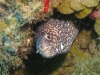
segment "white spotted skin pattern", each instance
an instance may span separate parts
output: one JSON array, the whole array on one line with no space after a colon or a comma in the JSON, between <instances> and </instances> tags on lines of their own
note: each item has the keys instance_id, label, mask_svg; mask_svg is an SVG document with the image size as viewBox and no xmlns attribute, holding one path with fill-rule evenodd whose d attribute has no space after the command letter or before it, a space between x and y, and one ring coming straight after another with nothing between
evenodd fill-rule
<instances>
[{"instance_id":1,"label":"white spotted skin pattern","mask_svg":"<svg viewBox=\"0 0 100 75\"><path fill-rule=\"evenodd\" d=\"M80 30L76 27L78 26L75 26L73 22L69 21L65 21L59 20L55 19L57 20L51 18L51 19L44 23L39 26L36 30L36 45L37 53L40 53L43 57L47 58L51 58L55 56L63 53L67 53L69 50L73 42L79 31Z\"/></svg>"}]
</instances>

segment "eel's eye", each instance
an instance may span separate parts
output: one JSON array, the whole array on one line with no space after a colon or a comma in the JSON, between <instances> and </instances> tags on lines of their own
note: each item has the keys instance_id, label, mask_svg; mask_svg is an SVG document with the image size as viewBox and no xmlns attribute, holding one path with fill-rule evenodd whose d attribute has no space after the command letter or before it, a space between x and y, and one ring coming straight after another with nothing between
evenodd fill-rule
<instances>
[{"instance_id":1,"label":"eel's eye","mask_svg":"<svg viewBox=\"0 0 100 75\"><path fill-rule=\"evenodd\" d=\"M46 39L49 40L51 40L51 36L50 35L46 35Z\"/></svg>"}]
</instances>

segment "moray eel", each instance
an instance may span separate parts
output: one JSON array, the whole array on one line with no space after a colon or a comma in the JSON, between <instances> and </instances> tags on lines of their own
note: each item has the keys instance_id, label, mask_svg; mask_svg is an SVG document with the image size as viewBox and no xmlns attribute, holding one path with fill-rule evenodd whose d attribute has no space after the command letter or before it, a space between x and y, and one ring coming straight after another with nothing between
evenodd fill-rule
<instances>
[{"instance_id":1,"label":"moray eel","mask_svg":"<svg viewBox=\"0 0 100 75\"><path fill-rule=\"evenodd\" d=\"M63 53L67 53L71 47L72 44L79 31L79 27L78 25L74 25L76 24L70 20L64 20L54 19L52 18L50 19L37 27L36 32L35 39L36 37L36 53L38 53L42 55L43 57L47 58L51 58L55 56Z\"/></svg>"}]
</instances>

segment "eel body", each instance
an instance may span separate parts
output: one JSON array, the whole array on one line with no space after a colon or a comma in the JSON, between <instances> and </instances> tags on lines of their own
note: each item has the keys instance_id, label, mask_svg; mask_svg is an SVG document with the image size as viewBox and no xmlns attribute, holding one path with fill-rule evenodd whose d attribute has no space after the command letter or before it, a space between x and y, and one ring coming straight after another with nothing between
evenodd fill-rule
<instances>
[{"instance_id":1,"label":"eel body","mask_svg":"<svg viewBox=\"0 0 100 75\"><path fill-rule=\"evenodd\" d=\"M36 33L36 51L37 49L36 53L40 53L43 57L47 58L51 58L55 56L63 53L67 53L71 47L72 44L79 31L79 26L75 24L75 23L70 20L66 21L68 20L61 20L50 18L52 19L50 19L47 21L43 23L38 27L37 26Z\"/></svg>"}]
</instances>

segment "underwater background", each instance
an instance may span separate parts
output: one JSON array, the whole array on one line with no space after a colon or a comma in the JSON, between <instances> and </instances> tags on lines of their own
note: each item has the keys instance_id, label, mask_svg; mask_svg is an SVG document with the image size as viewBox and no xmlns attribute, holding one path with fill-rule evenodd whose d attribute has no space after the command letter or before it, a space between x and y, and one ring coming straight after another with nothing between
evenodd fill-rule
<instances>
[{"instance_id":1,"label":"underwater background","mask_svg":"<svg viewBox=\"0 0 100 75\"><path fill-rule=\"evenodd\" d=\"M11 0L0 0L0 75L100 75L100 26L100 4L99 0ZM74 17L78 20L75 21L81 22L80 28L79 32L70 49L67 53L62 54L55 56L51 58L45 58L41 56L41 54L36 53L35 34L36 34L35 30L41 23L46 22L49 18L67 20L65 19L70 19L70 17ZM71 20L72 21L75 19Z\"/></svg>"}]
</instances>

